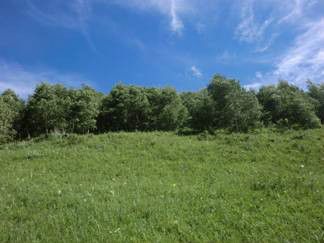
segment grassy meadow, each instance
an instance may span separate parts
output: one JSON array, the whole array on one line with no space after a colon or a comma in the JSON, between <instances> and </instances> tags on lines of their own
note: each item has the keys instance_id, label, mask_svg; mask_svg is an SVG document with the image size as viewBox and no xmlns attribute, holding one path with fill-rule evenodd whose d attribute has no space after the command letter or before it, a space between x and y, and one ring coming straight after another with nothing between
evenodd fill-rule
<instances>
[{"instance_id":1,"label":"grassy meadow","mask_svg":"<svg viewBox=\"0 0 324 243\"><path fill-rule=\"evenodd\" d=\"M10 144L0 146L0 242L264 242L324 242L324 129L279 132L266 129L247 134L228 134L221 132L211 135L205 134L186 136L180 136L173 133L110 133L101 135L69 136L64 138L54 137Z\"/></svg>"}]
</instances>

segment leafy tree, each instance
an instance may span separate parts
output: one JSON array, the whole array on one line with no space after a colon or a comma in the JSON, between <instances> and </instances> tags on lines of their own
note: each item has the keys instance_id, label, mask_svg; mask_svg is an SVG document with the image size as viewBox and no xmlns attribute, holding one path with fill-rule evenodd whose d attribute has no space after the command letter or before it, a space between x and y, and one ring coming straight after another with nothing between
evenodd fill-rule
<instances>
[{"instance_id":1,"label":"leafy tree","mask_svg":"<svg viewBox=\"0 0 324 243\"><path fill-rule=\"evenodd\" d=\"M251 92L247 91L241 87L238 81L231 79L226 79L224 76L216 75L211 82L207 88L209 96L211 97L213 105L213 110L211 114L213 120L212 122L214 128L227 128L234 131L246 131L257 126L258 126L261 113L261 108L255 95Z\"/></svg>"},{"instance_id":2,"label":"leafy tree","mask_svg":"<svg viewBox=\"0 0 324 243\"><path fill-rule=\"evenodd\" d=\"M320 126L320 119L324 121L324 85L315 85L309 81L309 89L307 93L297 87L282 81L276 86L262 87L257 94L246 90L240 86L239 82L216 74L207 88L195 93L190 92L179 94L172 88L159 89L130 86L120 84L113 88L106 97L87 86L77 89L68 89L61 85L52 85L45 83L38 85L26 105L12 90L7 90L0 95L0 142L6 142L18 137L35 136L55 131L75 133L86 133L96 131L118 131L122 130L129 131L141 130L139 131L157 130L170 131L185 127L189 127L196 130L228 129L232 131L247 131L258 126L261 120L267 125L272 123L289 127L316 128Z\"/></svg>"},{"instance_id":3,"label":"leafy tree","mask_svg":"<svg viewBox=\"0 0 324 243\"><path fill-rule=\"evenodd\" d=\"M274 86L265 86L260 89L257 95L259 101L262 106L262 121L263 121L265 125L269 125L278 121L281 119L281 115L283 111L281 107L280 97L276 87Z\"/></svg>"},{"instance_id":4,"label":"leafy tree","mask_svg":"<svg viewBox=\"0 0 324 243\"><path fill-rule=\"evenodd\" d=\"M148 130L174 130L184 124L187 115L187 111L180 97L174 89L167 88L163 89L146 88L142 88L134 86L117 85L117 86L113 88L109 95L103 99L100 114L98 120L98 126L100 131L115 130L121 130L130 131L139 130L143 131Z\"/></svg>"},{"instance_id":5,"label":"leafy tree","mask_svg":"<svg viewBox=\"0 0 324 243\"><path fill-rule=\"evenodd\" d=\"M309 82L308 85L308 92L309 96L315 100L315 104L316 112L317 116L320 118L322 123L324 123L324 83L317 85L311 82Z\"/></svg>"},{"instance_id":6,"label":"leafy tree","mask_svg":"<svg viewBox=\"0 0 324 243\"><path fill-rule=\"evenodd\" d=\"M8 141L13 139L14 138L19 135L20 127L21 113L24 107L24 104L22 100L18 98L14 91L10 90L6 90L1 94L0 99L0 124L1 122L0 129L0 140L4 141Z\"/></svg>"},{"instance_id":7,"label":"leafy tree","mask_svg":"<svg viewBox=\"0 0 324 243\"><path fill-rule=\"evenodd\" d=\"M261 107L254 93L245 91L246 90L241 90L233 93L228 97L228 101L226 104L224 111L224 119L228 122L226 126L233 131L240 131L247 132L250 128L254 128L259 126L260 122L261 112Z\"/></svg>"},{"instance_id":8,"label":"leafy tree","mask_svg":"<svg viewBox=\"0 0 324 243\"><path fill-rule=\"evenodd\" d=\"M146 90L146 91L151 108L150 120L151 128L155 130L164 130L169 131L174 130L184 125L187 118L188 112L185 106L184 106L180 97L174 89L170 88L165 88L163 89L150 89Z\"/></svg>"},{"instance_id":9,"label":"leafy tree","mask_svg":"<svg viewBox=\"0 0 324 243\"><path fill-rule=\"evenodd\" d=\"M100 113L98 121L98 125L101 131L114 130L114 131L123 130L128 131L141 130L145 130L149 128L149 115L151 111L149 102L143 88L132 86L127 86L120 84L111 90L110 94L103 99Z\"/></svg>"},{"instance_id":10,"label":"leafy tree","mask_svg":"<svg viewBox=\"0 0 324 243\"><path fill-rule=\"evenodd\" d=\"M24 107L24 102L19 98L15 92L9 89L7 90L5 90L1 95L2 98L4 102L8 104L11 110L12 110L16 113L22 112L21 111Z\"/></svg>"},{"instance_id":11,"label":"leafy tree","mask_svg":"<svg viewBox=\"0 0 324 243\"><path fill-rule=\"evenodd\" d=\"M205 130L209 130L213 128L214 112L213 100L208 94L207 90L205 89L201 91L196 93L187 92L189 93L183 93L182 96L183 103L186 107L189 113L187 121L187 126L199 131Z\"/></svg>"},{"instance_id":12,"label":"leafy tree","mask_svg":"<svg viewBox=\"0 0 324 243\"><path fill-rule=\"evenodd\" d=\"M102 95L93 89L88 86L85 86L80 89L72 90L70 92L71 100L71 104L69 108L68 120L69 126L69 131L76 133L87 133L96 130L97 117L99 113L99 108Z\"/></svg>"},{"instance_id":13,"label":"leafy tree","mask_svg":"<svg viewBox=\"0 0 324 243\"><path fill-rule=\"evenodd\" d=\"M309 97L301 90L298 87L291 85L284 81L280 81L277 86L269 86L261 88L257 96L259 100L263 107L263 120L267 123L271 122L277 124L284 125L290 127L315 128L320 126L320 122L318 118L315 113L315 109L314 105Z\"/></svg>"},{"instance_id":14,"label":"leafy tree","mask_svg":"<svg viewBox=\"0 0 324 243\"><path fill-rule=\"evenodd\" d=\"M5 102L4 101L2 97L0 97L0 144L3 143L7 142L12 140L15 134L13 129L12 126L12 121L14 117L14 115L12 111L10 109L9 105Z\"/></svg>"},{"instance_id":15,"label":"leafy tree","mask_svg":"<svg viewBox=\"0 0 324 243\"><path fill-rule=\"evenodd\" d=\"M27 133L31 135L38 135L55 131L65 132L69 126L68 121L69 110L71 105L70 91L63 86L58 84L54 85L43 83L36 87L34 94L28 100L25 112L25 118Z\"/></svg>"}]
</instances>

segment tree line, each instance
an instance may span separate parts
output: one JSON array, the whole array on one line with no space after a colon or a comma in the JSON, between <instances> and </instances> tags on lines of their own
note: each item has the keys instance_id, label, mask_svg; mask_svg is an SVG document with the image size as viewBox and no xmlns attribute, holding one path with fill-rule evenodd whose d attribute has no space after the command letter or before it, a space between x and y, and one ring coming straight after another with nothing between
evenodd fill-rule
<instances>
[{"instance_id":1,"label":"tree line","mask_svg":"<svg viewBox=\"0 0 324 243\"><path fill-rule=\"evenodd\" d=\"M227 78L216 74L205 89L198 92L188 92L178 93L172 88L149 88L117 84L107 96L86 85L78 89L67 88L60 84L53 85L46 83L39 84L32 95L25 101L21 99L11 90L4 91L0 96L0 143L48 134L55 132L84 134L92 132L99 133L111 131L173 131L181 129L188 129L194 131L225 129L234 132L245 132L263 126L275 126L307 129L320 127L324 120L324 84L319 85L309 82L307 92L285 81L280 81L277 85L265 86L256 91L250 91L243 88L237 80Z\"/></svg>"}]
</instances>

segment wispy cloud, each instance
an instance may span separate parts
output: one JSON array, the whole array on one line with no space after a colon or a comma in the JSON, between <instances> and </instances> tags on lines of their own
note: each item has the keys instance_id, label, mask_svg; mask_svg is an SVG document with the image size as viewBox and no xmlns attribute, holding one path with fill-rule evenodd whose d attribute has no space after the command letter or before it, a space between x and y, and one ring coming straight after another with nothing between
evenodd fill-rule
<instances>
[{"instance_id":1,"label":"wispy cloud","mask_svg":"<svg viewBox=\"0 0 324 243\"><path fill-rule=\"evenodd\" d=\"M169 28L174 34L181 35L184 28L184 23L181 17L182 15L187 14L192 11L197 0L126 0L122 1L116 1L115 3L125 7L132 8L145 11L157 12L165 16L169 19Z\"/></svg>"},{"instance_id":2,"label":"wispy cloud","mask_svg":"<svg viewBox=\"0 0 324 243\"><path fill-rule=\"evenodd\" d=\"M269 18L260 23L255 19L255 15L253 9L254 1L250 0L244 2L241 7L241 21L238 26L235 32L236 37L240 40L242 41L249 42L260 41L263 36L265 31L273 21L273 19Z\"/></svg>"},{"instance_id":3,"label":"wispy cloud","mask_svg":"<svg viewBox=\"0 0 324 243\"><path fill-rule=\"evenodd\" d=\"M170 10L171 20L171 30L176 33L179 34L181 34L184 27L183 23L181 19L179 19L177 7L176 0L171 0L171 6Z\"/></svg>"},{"instance_id":4,"label":"wispy cloud","mask_svg":"<svg viewBox=\"0 0 324 243\"><path fill-rule=\"evenodd\" d=\"M306 27L306 31L297 37L294 44L284 55L276 66L276 68L273 74L278 77L284 79L292 80L298 84L303 85L307 79L314 79L315 81L324 80L324 18L316 22L312 22L308 23Z\"/></svg>"},{"instance_id":5,"label":"wispy cloud","mask_svg":"<svg viewBox=\"0 0 324 243\"><path fill-rule=\"evenodd\" d=\"M201 78L203 75L200 69L198 69L195 65L193 66L192 66L190 70L191 70L191 73L193 77L197 78Z\"/></svg>"},{"instance_id":6,"label":"wispy cloud","mask_svg":"<svg viewBox=\"0 0 324 243\"><path fill-rule=\"evenodd\" d=\"M263 84L275 81L280 78L292 80L303 85L307 78L318 80L324 79L323 68L324 46L323 35L324 31L323 20L319 18L320 14L312 15L322 0L266 0L262 1L254 0L237 1L233 0L109 0L72 0L66 1L62 0L48 1L48 6L40 5L38 0L26 0L29 4L29 14L41 23L55 26L59 26L79 31L83 34L92 48L96 49L91 37L89 28L92 17L96 17L96 9L103 6L108 12L110 7L116 5L128 11L135 11L143 14L154 15L161 18L167 29L176 36L184 36L187 30L193 27L199 33L203 31L210 33L214 32L222 36L222 31L217 32L220 23L210 21L210 12L205 10L220 8L219 13L225 10L220 16L229 17L228 24L234 40L240 42L240 46L244 47L245 57L241 58L241 50L234 50L235 55L225 51L215 59L215 53L210 54L216 63L227 64L236 59L241 63L247 59L255 59L256 54L258 59L266 60L267 70L271 64L274 71L259 73L255 79L254 83ZM136 37L136 33L132 35L126 32L115 36L121 36L133 46L142 50L148 49L144 40ZM192 63L197 63L195 56L190 57L196 61L186 63L185 68L188 76L195 77L202 77L202 72L195 66L190 67ZM277 44L284 48L283 39L288 42L286 48L278 51ZM121 24L115 28L115 32L123 32ZM174 59L175 51L169 51L168 55ZM229 8L234 13L230 16L226 15ZM185 56L183 52L178 52L178 56ZM217 15L217 11L213 11L213 15Z\"/></svg>"},{"instance_id":7,"label":"wispy cloud","mask_svg":"<svg viewBox=\"0 0 324 243\"><path fill-rule=\"evenodd\" d=\"M269 80L265 80L263 74L260 72L256 72L255 76L255 80L251 83L244 86L246 89L251 90L257 90L261 88L262 86L271 84L272 81L269 82Z\"/></svg>"},{"instance_id":8,"label":"wispy cloud","mask_svg":"<svg viewBox=\"0 0 324 243\"><path fill-rule=\"evenodd\" d=\"M87 0L72 0L64 2L62 1L50 1L47 3L48 5L46 8L42 7L33 0L26 0L28 9L26 10L29 15L41 23L44 24L56 26L60 26L65 28L81 30L85 28L87 22L91 15L91 6Z\"/></svg>"},{"instance_id":9,"label":"wispy cloud","mask_svg":"<svg viewBox=\"0 0 324 243\"><path fill-rule=\"evenodd\" d=\"M265 1L247 0L239 4L239 9L240 21L235 31L235 36L239 41L250 43L258 46L255 51L258 52L263 52L268 50L273 45L276 40L283 32L282 30L290 26L289 28L294 27L298 28L306 22L309 21L309 11L317 5L319 0L271 0ZM260 16L257 14L262 11L264 14Z\"/></svg>"},{"instance_id":10,"label":"wispy cloud","mask_svg":"<svg viewBox=\"0 0 324 243\"><path fill-rule=\"evenodd\" d=\"M255 52L258 53L262 53L270 49L270 48L273 44L276 39L279 35L279 33L278 32L271 34L271 36L264 42L266 43L261 43L261 45L255 49Z\"/></svg>"},{"instance_id":11,"label":"wispy cloud","mask_svg":"<svg viewBox=\"0 0 324 243\"><path fill-rule=\"evenodd\" d=\"M37 84L44 81L54 83L63 83L66 85L74 87L87 83L80 75L74 74L60 73L54 70L44 69L40 70L30 69L24 67L16 63L10 63L0 60L0 93L6 89L11 89L13 90L22 97L25 98L32 93Z\"/></svg>"},{"instance_id":12,"label":"wispy cloud","mask_svg":"<svg viewBox=\"0 0 324 243\"><path fill-rule=\"evenodd\" d=\"M50 7L46 11L38 6L34 0L26 0L29 7L28 11L31 16L43 23L78 30L84 33L88 39L89 37L87 30L87 23L90 19L92 17L94 5L103 5L108 6L117 5L131 9L143 11L148 11L160 13L162 16L166 16L169 20L170 31L178 35L181 35L184 25L181 15L189 12L195 8L193 8L194 4L197 0L121 0L84 0L54 1L54 3L50 3Z\"/></svg>"},{"instance_id":13,"label":"wispy cloud","mask_svg":"<svg viewBox=\"0 0 324 243\"><path fill-rule=\"evenodd\" d=\"M284 24L282 23L293 22L291 23L300 21L300 18L303 18L305 14L305 11L314 5L319 1L316 0L292 0L286 2L284 8L288 10L285 15L281 17L278 21L278 24Z\"/></svg>"},{"instance_id":14,"label":"wispy cloud","mask_svg":"<svg viewBox=\"0 0 324 243\"><path fill-rule=\"evenodd\" d=\"M324 18L314 22L310 22L305 25L301 34L297 36L293 45L276 60L273 71L264 73L257 72L255 79L256 80L249 85L247 85L252 87L264 85L273 84L280 80L286 80L300 87L305 88L308 80L311 80L315 82L324 82Z\"/></svg>"},{"instance_id":15,"label":"wispy cloud","mask_svg":"<svg viewBox=\"0 0 324 243\"><path fill-rule=\"evenodd\" d=\"M267 51L284 32L288 28L293 31L295 37L290 40L286 38L291 44L287 45L287 49L282 50L277 55L272 57L272 71L264 72L257 72L253 81L245 87L255 89L264 85L275 84L278 80L283 79L291 82L303 88L306 88L306 81L310 79L316 82L324 82L324 22L323 13L320 17L313 14L316 8L321 5L319 0L293 0L289 1L275 0L270 0L266 2L258 2L250 0L242 11L243 17L236 31L237 37L242 41L250 42L259 47L255 49L255 53L261 53ZM255 16L257 9L265 6L270 14L271 22L259 22ZM256 10L252 9L254 5Z\"/></svg>"},{"instance_id":16,"label":"wispy cloud","mask_svg":"<svg viewBox=\"0 0 324 243\"><path fill-rule=\"evenodd\" d=\"M61 27L71 29L78 31L82 34L92 50L97 53L97 49L95 43L93 42L88 30L88 21L91 17L92 13L92 7L91 0L70 0L65 2L63 1L51 1L47 2L48 6L46 9L42 8L32 0L26 0L28 8L27 13L37 21L42 24Z\"/></svg>"}]
</instances>

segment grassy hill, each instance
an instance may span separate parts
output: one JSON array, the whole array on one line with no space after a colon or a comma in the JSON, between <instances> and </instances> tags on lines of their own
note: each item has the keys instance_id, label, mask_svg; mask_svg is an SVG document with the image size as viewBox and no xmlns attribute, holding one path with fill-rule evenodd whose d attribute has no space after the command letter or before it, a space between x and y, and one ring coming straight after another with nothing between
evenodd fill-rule
<instances>
[{"instance_id":1,"label":"grassy hill","mask_svg":"<svg viewBox=\"0 0 324 243\"><path fill-rule=\"evenodd\" d=\"M231 134L219 133L215 135L178 136L172 133L113 133L101 135L75 136L9 144L0 147L0 242L324 242L324 129L305 131L289 131L282 133L266 130L248 134Z\"/></svg>"}]
</instances>

